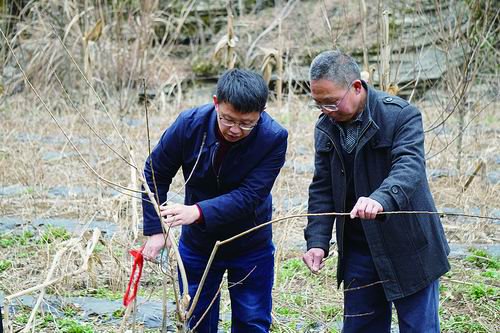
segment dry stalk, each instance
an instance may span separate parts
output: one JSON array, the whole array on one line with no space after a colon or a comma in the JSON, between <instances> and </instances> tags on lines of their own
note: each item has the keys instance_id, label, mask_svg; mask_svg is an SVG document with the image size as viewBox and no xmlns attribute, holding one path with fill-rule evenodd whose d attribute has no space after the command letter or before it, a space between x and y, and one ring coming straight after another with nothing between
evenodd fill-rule
<instances>
[{"instance_id":1,"label":"dry stalk","mask_svg":"<svg viewBox=\"0 0 500 333\"><path fill-rule=\"evenodd\" d=\"M234 51L236 44L238 40L234 33L234 18L231 7L229 2L226 7L227 9L227 32L217 43L214 49L213 55L213 59L220 61L223 56L224 58L224 64L227 69L231 69L234 68L236 60L236 55Z\"/></svg>"},{"instance_id":2,"label":"dry stalk","mask_svg":"<svg viewBox=\"0 0 500 333\"><path fill-rule=\"evenodd\" d=\"M282 60L283 52L283 46L282 25L282 21L280 18L278 25L278 50L276 58L277 73L276 90L276 97L278 104L278 110L282 110L282 97L283 75L283 58ZM288 79L291 80L291 77Z\"/></svg>"},{"instance_id":3,"label":"dry stalk","mask_svg":"<svg viewBox=\"0 0 500 333\"><path fill-rule=\"evenodd\" d=\"M462 193L466 191L470 185L481 169L485 167L485 163L482 159L477 165L475 169L471 175L469 177L464 185L462 189Z\"/></svg>"},{"instance_id":4,"label":"dry stalk","mask_svg":"<svg viewBox=\"0 0 500 333\"><path fill-rule=\"evenodd\" d=\"M208 313L210 309L213 305L217 299L222 289L224 282L224 280L222 280L217 291L209 304L207 308L202 315L198 321L192 329L193 332L196 332L196 329L200 324Z\"/></svg>"},{"instance_id":5,"label":"dry stalk","mask_svg":"<svg viewBox=\"0 0 500 333\"><path fill-rule=\"evenodd\" d=\"M138 204L138 198L133 197L129 199L131 200L131 205L132 215L131 217L132 221L132 225L131 225L133 237L132 244L138 239L139 233L139 227ZM138 188L137 180L138 176L136 167L131 167L130 170L131 183L130 187L134 189ZM131 148L130 146L130 156L133 156L132 146Z\"/></svg>"},{"instance_id":6,"label":"dry stalk","mask_svg":"<svg viewBox=\"0 0 500 333\"><path fill-rule=\"evenodd\" d=\"M11 331L8 333L13 333L9 315L9 306L12 300L39 290L42 290L36 304L32 311L27 326L23 329L23 333L29 331L31 323L43 298L46 288L68 278L79 275L87 271L89 267L89 260L100 238L101 232L98 228L94 228L91 239L87 243L85 250L81 247L80 241L82 240L83 234L77 238L73 238L61 244L64 247L58 251L55 256L50 269L44 282L38 285L10 295L4 298L5 326ZM51 278L61 258L66 252L76 247L81 256L82 262L81 267L72 272L67 273L55 278Z\"/></svg>"},{"instance_id":7,"label":"dry stalk","mask_svg":"<svg viewBox=\"0 0 500 333\"><path fill-rule=\"evenodd\" d=\"M366 23L367 17L367 9L366 5L365 0L359 0L360 9L361 15L361 28L362 32L363 64L363 71L364 71L368 72L369 70L368 51L367 42L367 27ZM371 78L369 77L369 79L373 79Z\"/></svg>"},{"instance_id":8,"label":"dry stalk","mask_svg":"<svg viewBox=\"0 0 500 333\"><path fill-rule=\"evenodd\" d=\"M164 274L162 284L162 309L163 315L161 328L161 332L163 333L167 333L167 314L168 316L167 307L167 286L168 278L167 274ZM163 267L162 266L163 264L164 263L160 262L160 268L162 271ZM174 280L174 276L172 276L172 280Z\"/></svg>"},{"instance_id":9,"label":"dry stalk","mask_svg":"<svg viewBox=\"0 0 500 333\"><path fill-rule=\"evenodd\" d=\"M345 319L346 318L361 317L372 315L376 312L372 311L370 312L358 314L348 315L350 314L344 314Z\"/></svg>"},{"instance_id":10,"label":"dry stalk","mask_svg":"<svg viewBox=\"0 0 500 333\"><path fill-rule=\"evenodd\" d=\"M344 293L352 291L354 291L370 287L375 285L382 284L390 281L388 280L384 280L382 281L377 281L369 284L356 287L348 288L343 290Z\"/></svg>"},{"instance_id":11,"label":"dry stalk","mask_svg":"<svg viewBox=\"0 0 500 333\"><path fill-rule=\"evenodd\" d=\"M127 306L124 314L119 328L119 332L122 333L126 332L126 325L130 316L130 315L135 309L135 307L136 303L134 299L134 302L132 302Z\"/></svg>"},{"instance_id":12,"label":"dry stalk","mask_svg":"<svg viewBox=\"0 0 500 333\"><path fill-rule=\"evenodd\" d=\"M227 12L227 34L228 38L227 49L227 69L231 69L234 68L236 58L234 52L234 48L237 40L234 34L234 16L232 12L231 3L232 2L228 1L226 6Z\"/></svg>"},{"instance_id":13,"label":"dry stalk","mask_svg":"<svg viewBox=\"0 0 500 333\"><path fill-rule=\"evenodd\" d=\"M252 59L253 50L254 50L257 44L262 38L273 30L279 25L280 21L282 21L290 14L298 0L292 0L287 3L278 16L252 43L249 47L245 57L245 62L246 66L249 66Z\"/></svg>"},{"instance_id":14,"label":"dry stalk","mask_svg":"<svg viewBox=\"0 0 500 333\"><path fill-rule=\"evenodd\" d=\"M47 274L45 281L46 282L51 280L54 274L55 269L59 266L60 261L63 255L72 250L76 247L80 247L79 244L80 239L74 238L61 244L62 248L57 251L54 257L50 268ZM32 329L34 332L36 326L33 322L39 307L45 295L45 287L41 290L35 305L32 310L28 320L25 326L21 332L27 332Z\"/></svg>"},{"instance_id":15,"label":"dry stalk","mask_svg":"<svg viewBox=\"0 0 500 333\"><path fill-rule=\"evenodd\" d=\"M382 21L381 38L382 42L380 48L380 69L379 73L380 79L379 85L381 90L385 91L389 88L390 78L390 63L391 49L389 41L389 19L390 13L387 9L382 12Z\"/></svg>"}]
</instances>

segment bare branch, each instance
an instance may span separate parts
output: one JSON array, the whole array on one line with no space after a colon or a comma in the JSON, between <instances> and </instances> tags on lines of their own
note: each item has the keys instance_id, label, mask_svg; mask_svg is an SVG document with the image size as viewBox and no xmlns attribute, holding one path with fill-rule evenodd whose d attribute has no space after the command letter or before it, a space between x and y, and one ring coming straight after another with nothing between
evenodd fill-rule
<instances>
[{"instance_id":1,"label":"bare branch","mask_svg":"<svg viewBox=\"0 0 500 333\"><path fill-rule=\"evenodd\" d=\"M45 109L49 114L68 141L72 147L77 153L80 158L87 168L102 181L112 186L118 187L124 190L131 191L129 192L144 193L141 191L131 189L119 184L113 182L103 177L88 163L74 143L66 132L62 127L58 121L55 116L41 97L39 93L35 87L34 87L24 71L9 41L5 35L2 29L0 29L0 33L1 33L23 76L30 87L35 94L38 99L42 104Z\"/></svg>"}]
</instances>

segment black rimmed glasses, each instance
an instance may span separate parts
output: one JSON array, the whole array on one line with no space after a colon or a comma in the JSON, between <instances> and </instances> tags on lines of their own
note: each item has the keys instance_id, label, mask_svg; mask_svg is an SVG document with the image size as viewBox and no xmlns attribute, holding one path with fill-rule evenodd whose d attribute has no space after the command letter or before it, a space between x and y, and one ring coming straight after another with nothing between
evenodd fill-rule
<instances>
[{"instance_id":1,"label":"black rimmed glasses","mask_svg":"<svg viewBox=\"0 0 500 333\"><path fill-rule=\"evenodd\" d=\"M354 81L349 84L346 92L339 101L338 101L334 104L318 104L315 102L311 102L309 105L310 108L316 110L329 112L335 112L339 110L339 107L342 102L349 92L351 87L354 82Z\"/></svg>"},{"instance_id":2,"label":"black rimmed glasses","mask_svg":"<svg viewBox=\"0 0 500 333\"><path fill-rule=\"evenodd\" d=\"M222 115L219 113L218 112L218 117L221 124L228 127L232 127L237 125L242 131L250 131L254 129L257 125L258 121L252 124L240 123L226 118Z\"/></svg>"}]
</instances>

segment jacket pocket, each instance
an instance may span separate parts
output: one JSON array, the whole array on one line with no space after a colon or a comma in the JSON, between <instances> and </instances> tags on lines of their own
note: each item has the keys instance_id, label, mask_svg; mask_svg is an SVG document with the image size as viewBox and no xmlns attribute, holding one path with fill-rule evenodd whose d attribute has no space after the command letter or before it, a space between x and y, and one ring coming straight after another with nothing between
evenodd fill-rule
<instances>
[{"instance_id":1,"label":"jacket pocket","mask_svg":"<svg viewBox=\"0 0 500 333\"><path fill-rule=\"evenodd\" d=\"M369 149L372 151L367 155L370 162L370 168L372 171L370 178L370 182L373 190L374 189L378 188L383 181L387 178L392 167L392 142L386 141L382 141L374 140L370 142Z\"/></svg>"},{"instance_id":2,"label":"jacket pocket","mask_svg":"<svg viewBox=\"0 0 500 333\"><path fill-rule=\"evenodd\" d=\"M417 215L409 215L405 217L402 218L397 216L392 216L380 223L380 227L383 234L388 252L391 256L399 257L400 256L414 255L428 246L428 240L420 224L422 222Z\"/></svg>"}]
</instances>

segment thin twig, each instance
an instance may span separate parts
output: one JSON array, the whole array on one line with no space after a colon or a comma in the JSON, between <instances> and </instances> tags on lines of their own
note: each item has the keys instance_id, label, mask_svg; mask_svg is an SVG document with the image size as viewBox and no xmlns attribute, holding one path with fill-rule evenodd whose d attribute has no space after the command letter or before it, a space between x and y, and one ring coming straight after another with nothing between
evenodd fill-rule
<instances>
[{"instance_id":1,"label":"thin twig","mask_svg":"<svg viewBox=\"0 0 500 333\"><path fill-rule=\"evenodd\" d=\"M112 186L118 187L125 190L132 192L142 193L142 191L138 191L133 189L130 189L122 185L118 184L106 179L102 176L88 163L74 143L66 132L62 127L58 121L55 116L41 97L38 91L32 84L22 67L10 43L4 33L2 29L0 29L0 33L1 33L23 76L30 87L35 94L38 99L42 104L45 109L49 114L68 141L74 150L75 150L82 161L89 170L102 181Z\"/></svg>"},{"instance_id":2,"label":"thin twig","mask_svg":"<svg viewBox=\"0 0 500 333\"><path fill-rule=\"evenodd\" d=\"M196 168L202 154L206 139L206 131L203 135L202 141L199 152L197 156L197 158L189 175L185 181L180 189L176 191L175 195L180 195L180 192L184 190L185 187L190 180ZM167 204L168 200L168 198L166 201L161 204L161 206L163 206Z\"/></svg>"},{"instance_id":3,"label":"thin twig","mask_svg":"<svg viewBox=\"0 0 500 333\"><path fill-rule=\"evenodd\" d=\"M67 48L63 41L59 36L55 27L54 27L50 21L49 23L53 30L54 34L59 41L61 45L79 72L89 88L90 88L92 92L97 99L99 103L102 107L106 115L110 121L114 129L122 142L127 148L131 146L125 139L120 132L117 127L108 109L105 105L100 96L96 91L93 86L88 79L84 72L83 72L71 53ZM138 165L137 164L130 155L130 158L133 162L134 165Z\"/></svg>"},{"instance_id":4,"label":"thin twig","mask_svg":"<svg viewBox=\"0 0 500 333\"><path fill-rule=\"evenodd\" d=\"M76 241L80 239L83 234L78 238L74 238L65 242L66 247L57 253L53 263L53 266L50 270L46 280L40 284L16 293L9 295L4 298L5 324L7 328L11 327L9 315L9 305L12 300L19 297L42 289L41 297L43 297L44 290L49 286L69 278L80 274L88 270L90 257L92 255L101 235L101 231L96 227L93 231L92 238L87 243L85 251L81 248L80 249L81 256L83 261L80 267L76 270L72 272L66 273L56 278L51 278L55 264L59 259L55 259L60 257L69 247L74 245ZM37 306L35 306L32 311L31 318L37 310ZM40 303L40 297L37 303L38 307Z\"/></svg>"},{"instance_id":5,"label":"thin twig","mask_svg":"<svg viewBox=\"0 0 500 333\"><path fill-rule=\"evenodd\" d=\"M202 315L198 321L192 329L193 332L196 332L197 327L201 324L202 321L208 313L210 309L213 305L217 299L222 289L224 282L224 280L222 280L218 289L208 306L205 310Z\"/></svg>"},{"instance_id":6,"label":"thin twig","mask_svg":"<svg viewBox=\"0 0 500 333\"><path fill-rule=\"evenodd\" d=\"M197 328L208 313L210 309L213 305L217 299L220 293L223 286L224 280L222 280L218 289L207 308L202 315L198 321L192 329L193 332L196 332L196 328ZM239 285L249 277L257 267L258 266L254 266L248 274L240 280L230 285L228 281L228 289L229 289L237 285Z\"/></svg>"},{"instance_id":7,"label":"thin twig","mask_svg":"<svg viewBox=\"0 0 500 333\"><path fill-rule=\"evenodd\" d=\"M290 14L293 9L293 8L298 1L297 0L293 0L288 2L287 3L278 16L252 43L249 47L245 57L245 63L248 65L250 61L251 56L254 49L259 40L274 29L274 28L278 26L279 22L283 20Z\"/></svg>"},{"instance_id":8,"label":"thin twig","mask_svg":"<svg viewBox=\"0 0 500 333\"><path fill-rule=\"evenodd\" d=\"M222 241L216 241L201 279L199 285L187 314L186 318L190 318L192 314L200 296L202 288L219 247L252 232L264 227L278 222L282 222L289 219L302 217L321 216L349 216L350 213L327 212L329 213L312 213L291 215L275 219L252 228L227 239ZM380 215L412 214L442 215L440 216L461 216L488 219L499 219L494 217L474 215L468 214L422 211L394 211L392 212L381 212L377 214Z\"/></svg>"},{"instance_id":9,"label":"thin twig","mask_svg":"<svg viewBox=\"0 0 500 333\"><path fill-rule=\"evenodd\" d=\"M354 291L370 287L376 285L385 283L389 281L390 280L386 280L382 281L378 281L365 285L357 287L349 288L343 290L344 293L352 291Z\"/></svg>"},{"instance_id":10,"label":"thin twig","mask_svg":"<svg viewBox=\"0 0 500 333\"><path fill-rule=\"evenodd\" d=\"M344 317L347 318L360 317L372 315L376 312L372 311L370 312L358 314L348 315L350 314L344 314Z\"/></svg>"},{"instance_id":11,"label":"thin twig","mask_svg":"<svg viewBox=\"0 0 500 333\"><path fill-rule=\"evenodd\" d=\"M83 115L82 113L77 107L68 92L65 88L57 73L53 73L56 79L60 85L66 97L72 106L72 107L78 114L91 131L97 136L100 141L122 160L129 165L137 170L137 166L134 165L107 143L105 139L97 133L97 132L93 127L87 120Z\"/></svg>"}]
</instances>

